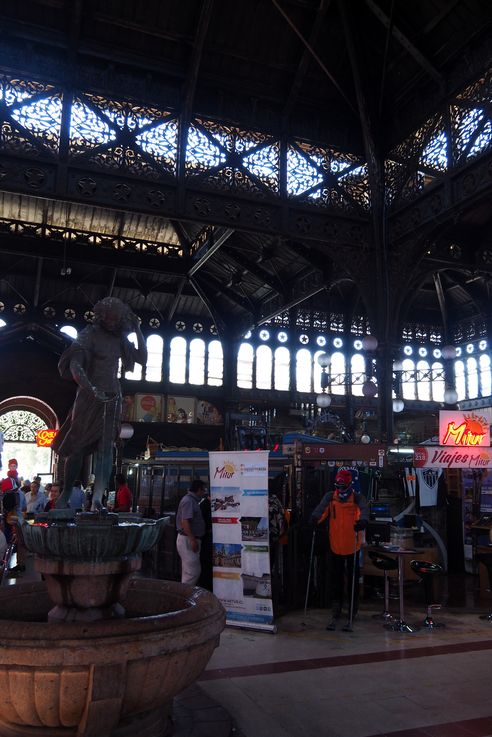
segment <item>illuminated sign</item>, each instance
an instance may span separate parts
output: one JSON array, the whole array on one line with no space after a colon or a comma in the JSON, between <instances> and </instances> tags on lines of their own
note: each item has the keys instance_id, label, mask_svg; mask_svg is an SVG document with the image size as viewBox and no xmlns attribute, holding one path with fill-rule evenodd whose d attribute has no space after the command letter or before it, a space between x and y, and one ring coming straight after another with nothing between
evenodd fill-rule
<instances>
[{"instance_id":1,"label":"illuminated sign","mask_svg":"<svg viewBox=\"0 0 492 737\"><path fill-rule=\"evenodd\" d=\"M446 410L439 413L439 442L442 446L465 447L488 447L490 444L490 426L487 418L472 411L468 412L451 411Z\"/></svg>"},{"instance_id":2,"label":"illuminated sign","mask_svg":"<svg viewBox=\"0 0 492 737\"><path fill-rule=\"evenodd\" d=\"M468 447L463 448L455 447L419 446L414 448L414 464L415 468L460 468L481 469L492 468L492 448Z\"/></svg>"},{"instance_id":3,"label":"illuminated sign","mask_svg":"<svg viewBox=\"0 0 492 737\"><path fill-rule=\"evenodd\" d=\"M52 445L53 441L57 434L58 430L48 429L41 429L36 434L36 443L38 447L49 447Z\"/></svg>"}]
</instances>

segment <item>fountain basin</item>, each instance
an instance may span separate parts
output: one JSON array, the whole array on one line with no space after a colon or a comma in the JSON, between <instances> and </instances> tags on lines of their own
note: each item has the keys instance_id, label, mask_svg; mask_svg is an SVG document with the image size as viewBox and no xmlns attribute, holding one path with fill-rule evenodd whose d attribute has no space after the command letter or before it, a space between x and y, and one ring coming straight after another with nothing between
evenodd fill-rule
<instances>
[{"instance_id":1,"label":"fountain basin","mask_svg":"<svg viewBox=\"0 0 492 737\"><path fill-rule=\"evenodd\" d=\"M225 625L225 611L214 595L204 590L179 583L137 578L130 580L124 603L126 618L89 622L45 622L51 603L45 583L23 584L0 591L0 737L75 737L125 737L128 733L141 736L164 735L168 711L173 697L197 679L219 642L219 636Z\"/></svg>"}]
</instances>

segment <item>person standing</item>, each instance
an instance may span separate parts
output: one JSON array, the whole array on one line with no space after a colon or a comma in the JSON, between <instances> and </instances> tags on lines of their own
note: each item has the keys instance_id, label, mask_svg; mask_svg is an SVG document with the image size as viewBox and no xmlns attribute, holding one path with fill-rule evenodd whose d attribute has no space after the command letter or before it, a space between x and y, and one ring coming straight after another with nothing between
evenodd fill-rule
<instances>
[{"instance_id":1,"label":"person standing","mask_svg":"<svg viewBox=\"0 0 492 737\"><path fill-rule=\"evenodd\" d=\"M126 482L126 477L122 474L116 474L115 477L116 490L114 512L131 512L132 504L132 496L131 491Z\"/></svg>"},{"instance_id":2,"label":"person standing","mask_svg":"<svg viewBox=\"0 0 492 737\"><path fill-rule=\"evenodd\" d=\"M340 617L343 607L345 580L347 589L349 613L352 604L352 619L356 615L358 608L358 585L351 586L354 578L357 585L359 576L359 558L358 553L362 544L361 532L366 528L368 521L368 507L365 497L354 490L352 473L348 470L339 470L335 477L335 490L325 494L311 516L312 523L317 525L327 519L330 548L332 555L331 568L332 617L326 629L335 631L337 621ZM353 589L353 603L351 601Z\"/></svg>"},{"instance_id":3,"label":"person standing","mask_svg":"<svg viewBox=\"0 0 492 737\"><path fill-rule=\"evenodd\" d=\"M30 490L25 494L26 510L28 514L37 514L43 512L47 501L45 494L39 490L39 486L38 482L33 481L30 486Z\"/></svg>"},{"instance_id":4,"label":"person standing","mask_svg":"<svg viewBox=\"0 0 492 737\"><path fill-rule=\"evenodd\" d=\"M84 511L86 504L86 497L85 492L82 487L82 481L77 479L74 483L72 489L70 496L69 503L69 507L74 510L79 511ZM55 508L56 504L52 507Z\"/></svg>"},{"instance_id":5,"label":"person standing","mask_svg":"<svg viewBox=\"0 0 492 737\"><path fill-rule=\"evenodd\" d=\"M200 552L202 539L205 533L206 527L200 506L200 502L206 492L204 481L195 478L191 483L190 489L180 501L176 516L177 539L176 544L178 555L180 556L182 569L181 582L195 586L201 574Z\"/></svg>"}]
</instances>

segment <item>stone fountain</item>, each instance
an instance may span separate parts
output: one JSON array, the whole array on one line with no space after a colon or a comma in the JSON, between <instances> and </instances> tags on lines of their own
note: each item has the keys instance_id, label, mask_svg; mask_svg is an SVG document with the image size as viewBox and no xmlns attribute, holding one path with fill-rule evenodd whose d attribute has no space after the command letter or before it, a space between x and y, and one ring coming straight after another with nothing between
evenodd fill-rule
<instances>
[{"instance_id":1,"label":"stone fountain","mask_svg":"<svg viewBox=\"0 0 492 737\"><path fill-rule=\"evenodd\" d=\"M35 556L35 568L44 575L45 581L0 589L0 737L139 737L161 737L166 733L172 698L195 680L205 668L225 625L225 613L219 601L208 591L178 583L131 576L140 566L142 554L156 543L165 520L144 520L115 515L91 514L77 516L75 520L41 521L32 525L25 523L20 526L26 546Z\"/></svg>"}]
</instances>

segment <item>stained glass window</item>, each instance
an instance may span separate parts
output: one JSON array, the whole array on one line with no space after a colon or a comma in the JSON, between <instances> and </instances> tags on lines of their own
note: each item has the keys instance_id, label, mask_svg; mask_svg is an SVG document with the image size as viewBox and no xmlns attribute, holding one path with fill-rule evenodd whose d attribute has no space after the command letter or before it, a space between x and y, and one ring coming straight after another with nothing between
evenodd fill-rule
<instances>
[{"instance_id":1,"label":"stained glass window","mask_svg":"<svg viewBox=\"0 0 492 737\"><path fill-rule=\"evenodd\" d=\"M439 402L443 402L444 400L445 387L444 372L444 365L440 362L434 362L432 365L432 400Z\"/></svg>"},{"instance_id":2,"label":"stained glass window","mask_svg":"<svg viewBox=\"0 0 492 737\"><path fill-rule=\"evenodd\" d=\"M341 395L346 393L346 389L345 385L344 376L346 372L346 362L345 355L342 353L337 351L331 355L330 373L334 380L332 383L330 391L333 394Z\"/></svg>"},{"instance_id":3,"label":"stained glass window","mask_svg":"<svg viewBox=\"0 0 492 737\"><path fill-rule=\"evenodd\" d=\"M351 358L352 387L352 394L355 396L363 396L362 389L362 385L363 383L360 379L361 376L365 374L365 357L361 354L354 354Z\"/></svg>"},{"instance_id":4,"label":"stained glass window","mask_svg":"<svg viewBox=\"0 0 492 737\"><path fill-rule=\"evenodd\" d=\"M492 392L492 385L491 362L490 355L484 354L480 356L479 360L480 380L481 396L486 397L490 396Z\"/></svg>"},{"instance_id":5,"label":"stained glass window","mask_svg":"<svg viewBox=\"0 0 492 737\"><path fill-rule=\"evenodd\" d=\"M430 367L428 361L417 361L417 372L421 373L417 377L417 399L424 401L429 401L431 398L431 384L429 375Z\"/></svg>"},{"instance_id":6,"label":"stained glass window","mask_svg":"<svg viewBox=\"0 0 492 737\"><path fill-rule=\"evenodd\" d=\"M467 383L468 391L467 398L472 399L477 398L479 395L478 367L476 358L470 357L466 359L466 363Z\"/></svg>"},{"instance_id":7,"label":"stained glass window","mask_svg":"<svg viewBox=\"0 0 492 737\"><path fill-rule=\"evenodd\" d=\"M410 359L405 359L402 363L402 398L412 400L416 398L415 369L414 361Z\"/></svg>"},{"instance_id":8,"label":"stained glass window","mask_svg":"<svg viewBox=\"0 0 492 737\"><path fill-rule=\"evenodd\" d=\"M466 387L465 366L464 362L460 360L454 363L455 380L455 386L458 396L458 401L462 400L466 398Z\"/></svg>"},{"instance_id":9,"label":"stained glass window","mask_svg":"<svg viewBox=\"0 0 492 737\"><path fill-rule=\"evenodd\" d=\"M253 174L272 190L278 191L279 185L279 148L277 144L273 144L259 149L255 149L252 153L243 158L243 163L244 167Z\"/></svg>"}]
</instances>

